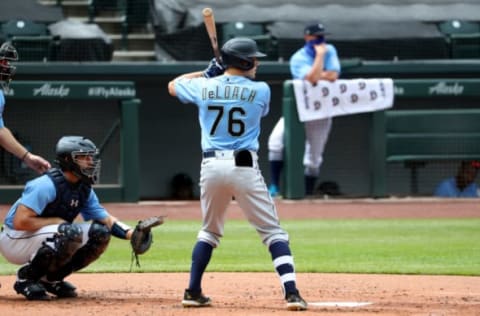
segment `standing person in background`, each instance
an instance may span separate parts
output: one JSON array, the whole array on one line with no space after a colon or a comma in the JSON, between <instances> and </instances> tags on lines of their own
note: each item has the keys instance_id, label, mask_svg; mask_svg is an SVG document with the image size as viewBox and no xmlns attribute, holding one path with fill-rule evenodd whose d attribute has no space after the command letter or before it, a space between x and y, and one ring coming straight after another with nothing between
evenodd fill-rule
<instances>
[{"instance_id":1,"label":"standing person in background","mask_svg":"<svg viewBox=\"0 0 480 316\"><path fill-rule=\"evenodd\" d=\"M453 198L475 198L479 197L479 188L475 182L480 166L480 162L476 161L462 161L458 167L456 176L444 180L440 182L435 190L434 194L436 197Z\"/></svg>"},{"instance_id":2,"label":"standing person in background","mask_svg":"<svg viewBox=\"0 0 480 316\"><path fill-rule=\"evenodd\" d=\"M255 228L270 252L274 267L280 278L288 310L307 310L307 304L300 295L296 285L296 277L293 257L290 250L288 233L281 228L274 203L269 193L258 165L258 156L260 125L261 119L268 114L271 91L267 83L254 81L259 63L257 59L266 55L258 51L256 42L247 38L233 38L226 42L221 49L222 59L221 64L213 60L206 70L182 75L169 82L168 89L170 95L175 96L183 103L192 103L197 105L202 138L201 143L203 154L200 179L202 217L203 223L193 250L189 286L185 291L182 303L183 307L198 307L211 305L211 299L203 294L201 285L203 275L211 258L214 248L218 246L223 235L226 210L233 197L242 209L250 224Z\"/></svg>"},{"instance_id":3,"label":"standing person in background","mask_svg":"<svg viewBox=\"0 0 480 316\"><path fill-rule=\"evenodd\" d=\"M3 118L3 113L5 106L5 98L4 93L8 91L9 85L15 73L16 67L10 64L18 60L18 55L16 49L11 45L5 42L0 48L0 82L1 86L0 93L0 145L6 150L26 164L29 167L39 173L43 173L51 167L50 163L41 157L31 153L22 145L18 142L9 129L5 126Z\"/></svg>"},{"instance_id":4,"label":"standing person in background","mask_svg":"<svg viewBox=\"0 0 480 316\"><path fill-rule=\"evenodd\" d=\"M300 79L307 80L315 85L320 80L335 81L339 77L341 69L340 63L336 49L333 45L326 43L325 38L326 33L323 24L319 23L313 23L307 25L304 30L304 35L305 45L294 53L290 59L290 69L293 79ZM305 134L306 138L303 162L304 166L305 186L305 193L307 196L313 194L314 187L319 174L319 170L323 160L323 153L332 125L332 118L327 118L323 119L315 120L305 122ZM270 180L269 191L272 196L277 196L279 193L280 178L283 167L284 143L284 119L281 117L270 134L268 142L270 169Z\"/></svg>"}]
</instances>

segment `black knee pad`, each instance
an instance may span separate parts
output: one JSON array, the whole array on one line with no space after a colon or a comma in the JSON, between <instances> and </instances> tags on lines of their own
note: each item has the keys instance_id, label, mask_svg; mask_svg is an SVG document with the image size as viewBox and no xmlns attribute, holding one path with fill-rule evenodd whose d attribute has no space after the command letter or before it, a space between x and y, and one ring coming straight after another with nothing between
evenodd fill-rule
<instances>
[{"instance_id":1,"label":"black knee pad","mask_svg":"<svg viewBox=\"0 0 480 316\"><path fill-rule=\"evenodd\" d=\"M89 238L86 244L77 251L72 259L73 269L75 272L85 267L100 257L100 256L106 249L109 243L111 235L109 230L107 226L98 222L93 222L89 230L88 234Z\"/></svg>"},{"instance_id":2,"label":"black knee pad","mask_svg":"<svg viewBox=\"0 0 480 316\"><path fill-rule=\"evenodd\" d=\"M100 245L106 244L108 245L111 235L109 228L105 225L101 223L97 222L93 222L91 226L90 227L88 234L89 239L88 242L91 242Z\"/></svg>"},{"instance_id":3,"label":"black knee pad","mask_svg":"<svg viewBox=\"0 0 480 316\"><path fill-rule=\"evenodd\" d=\"M74 253L70 261L58 270L47 275L47 279L52 281L63 280L66 276L87 266L100 257L100 256L106 249L110 240L110 231L106 225L98 222L93 222L88 232L88 241Z\"/></svg>"},{"instance_id":4,"label":"black knee pad","mask_svg":"<svg viewBox=\"0 0 480 316\"><path fill-rule=\"evenodd\" d=\"M63 223L58 226L58 233L63 236L70 240L81 243L82 242L83 230L81 226L77 224L73 223Z\"/></svg>"},{"instance_id":5,"label":"black knee pad","mask_svg":"<svg viewBox=\"0 0 480 316\"><path fill-rule=\"evenodd\" d=\"M58 231L59 233L54 236L53 240L57 254L57 260L56 265L57 267L62 266L71 259L73 255L79 248L81 246L83 233L81 226L74 224L66 223L59 225Z\"/></svg>"}]
</instances>

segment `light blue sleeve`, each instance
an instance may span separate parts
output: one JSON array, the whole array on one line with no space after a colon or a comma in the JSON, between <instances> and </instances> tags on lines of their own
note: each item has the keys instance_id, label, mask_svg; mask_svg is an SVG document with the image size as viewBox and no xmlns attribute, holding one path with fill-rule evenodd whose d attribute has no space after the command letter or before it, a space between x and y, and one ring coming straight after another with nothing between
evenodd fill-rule
<instances>
[{"instance_id":1,"label":"light blue sleeve","mask_svg":"<svg viewBox=\"0 0 480 316\"><path fill-rule=\"evenodd\" d=\"M261 82L259 83L263 85L263 88L259 90L264 91L264 96L263 100L265 100L264 109L263 107L262 117L265 117L269 112L270 103L271 97L271 90L267 83L265 82Z\"/></svg>"},{"instance_id":2,"label":"light blue sleeve","mask_svg":"<svg viewBox=\"0 0 480 316\"><path fill-rule=\"evenodd\" d=\"M290 65L290 71L293 79L304 79L310 70L313 63L313 58L312 58L306 54L303 48L302 48L295 53L294 53L290 59L289 63Z\"/></svg>"},{"instance_id":3,"label":"light blue sleeve","mask_svg":"<svg viewBox=\"0 0 480 316\"><path fill-rule=\"evenodd\" d=\"M198 97L201 97L200 86L206 78L194 78L192 79L180 78L175 80L174 84L177 97L182 103L193 103L197 104Z\"/></svg>"},{"instance_id":4,"label":"light blue sleeve","mask_svg":"<svg viewBox=\"0 0 480 316\"><path fill-rule=\"evenodd\" d=\"M439 197L457 197L458 193L455 187L455 180L452 178L448 178L450 179L446 179L439 183L439 184L435 190L434 195L434 196Z\"/></svg>"},{"instance_id":5,"label":"light blue sleeve","mask_svg":"<svg viewBox=\"0 0 480 316\"><path fill-rule=\"evenodd\" d=\"M93 189L92 189L90 193L90 195L85 205L80 212L82 216L82 217L85 221L94 220L98 220L103 219L108 217L109 215L105 208L101 205L97 196Z\"/></svg>"},{"instance_id":6,"label":"light blue sleeve","mask_svg":"<svg viewBox=\"0 0 480 316\"><path fill-rule=\"evenodd\" d=\"M33 210L36 214L40 215L46 206L56 198L56 190L53 182L47 175L43 175L28 182L27 183L21 197L14 203L8 212L5 218L5 223L9 228L13 229L13 220L18 206L22 204L28 207Z\"/></svg>"},{"instance_id":7,"label":"light blue sleeve","mask_svg":"<svg viewBox=\"0 0 480 316\"><path fill-rule=\"evenodd\" d=\"M478 192L478 186L474 183L473 183L468 186L460 193L460 197L473 198L479 197Z\"/></svg>"},{"instance_id":8,"label":"light blue sleeve","mask_svg":"<svg viewBox=\"0 0 480 316\"><path fill-rule=\"evenodd\" d=\"M1 128L5 127L3 119L3 113L5 105L5 98L3 92L0 88L0 128Z\"/></svg>"},{"instance_id":9,"label":"light blue sleeve","mask_svg":"<svg viewBox=\"0 0 480 316\"><path fill-rule=\"evenodd\" d=\"M290 61L290 68L291 74L293 79L304 79L310 71L312 66L314 62L314 58L313 58L307 54L304 48L300 48L291 58ZM340 74L341 70L341 66L339 58L337 52L336 48L331 44L327 44L327 51L324 58L324 70L329 71L335 71Z\"/></svg>"},{"instance_id":10,"label":"light blue sleeve","mask_svg":"<svg viewBox=\"0 0 480 316\"><path fill-rule=\"evenodd\" d=\"M47 175L43 175L28 182L27 183L20 199L19 198L19 203L24 205L31 209L36 213L40 215L49 203L55 200L56 196L56 189L54 184L52 180Z\"/></svg>"},{"instance_id":11,"label":"light blue sleeve","mask_svg":"<svg viewBox=\"0 0 480 316\"><path fill-rule=\"evenodd\" d=\"M339 58L337 52L336 48L332 45L328 44L327 47L327 52L325 58L324 65L324 69L327 71L336 71L340 76L341 70L341 66Z\"/></svg>"}]
</instances>

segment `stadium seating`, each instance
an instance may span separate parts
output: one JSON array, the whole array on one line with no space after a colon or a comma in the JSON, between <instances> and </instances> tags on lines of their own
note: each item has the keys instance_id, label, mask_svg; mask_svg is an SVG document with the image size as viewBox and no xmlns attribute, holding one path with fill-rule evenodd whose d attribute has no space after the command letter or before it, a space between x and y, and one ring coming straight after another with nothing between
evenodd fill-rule
<instances>
[{"instance_id":1,"label":"stadium seating","mask_svg":"<svg viewBox=\"0 0 480 316\"><path fill-rule=\"evenodd\" d=\"M480 127L478 123L480 118L480 109L458 109L410 110L392 110L384 111L384 125L385 129L382 135L385 148L384 165L377 168L386 168L386 163L403 163L410 171L410 190L413 195L418 194L418 168L424 167L428 162L437 161L450 161L480 159Z\"/></svg>"},{"instance_id":2,"label":"stadium seating","mask_svg":"<svg viewBox=\"0 0 480 316\"><path fill-rule=\"evenodd\" d=\"M52 59L53 46L53 38L48 31L47 25L43 23L38 23L30 20L14 19L2 24L1 29L2 36L4 40L9 41L15 46L18 52L20 60L25 61L44 61Z\"/></svg>"},{"instance_id":3,"label":"stadium seating","mask_svg":"<svg viewBox=\"0 0 480 316\"><path fill-rule=\"evenodd\" d=\"M33 21L20 19L14 19L7 22L3 24L1 28L2 32L7 39L16 36L39 36L48 35L48 30L46 25L42 23L37 23Z\"/></svg>"},{"instance_id":4,"label":"stadium seating","mask_svg":"<svg viewBox=\"0 0 480 316\"><path fill-rule=\"evenodd\" d=\"M55 59L55 55L54 51L55 42L53 36L47 35L41 36L15 36L10 39L12 45L16 48L19 55L20 61L47 61Z\"/></svg>"},{"instance_id":5,"label":"stadium seating","mask_svg":"<svg viewBox=\"0 0 480 316\"><path fill-rule=\"evenodd\" d=\"M270 60L274 60L278 59L278 51L276 39L266 32L264 25L257 23L251 23L238 21L236 22L223 23L221 26L221 39L223 43L232 38L237 37L248 37L256 41L260 51L264 52L268 55L266 58Z\"/></svg>"},{"instance_id":6,"label":"stadium seating","mask_svg":"<svg viewBox=\"0 0 480 316\"><path fill-rule=\"evenodd\" d=\"M446 36L446 40L450 51L450 58L480 58L480 24L474 22L454 20L440 22L437 28Z\"/></svg>"}]
</instances>

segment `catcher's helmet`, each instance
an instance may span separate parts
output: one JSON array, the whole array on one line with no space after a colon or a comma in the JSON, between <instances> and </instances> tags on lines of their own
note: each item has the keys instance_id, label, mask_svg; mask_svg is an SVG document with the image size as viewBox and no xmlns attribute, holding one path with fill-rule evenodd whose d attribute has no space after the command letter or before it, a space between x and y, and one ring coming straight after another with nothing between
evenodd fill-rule
<instances>
[{"instance_id":1,"label":"catcher's helmet","mask_svg":"<svg viewBox=\"0 0 480 316\"><path fill-rule=\"evenodd\" d=\"M17 50L10 44L6 42L0 46L0 80L3 86L7 87L10 82L16 71L16 67L10 64L10 62L18 60Z\"/></svg>"},{"instance_id":2,"label":"catcher's helmet","mask_svg":"<svg viewBox=\"0 0 480 316\"><path fill-rule=\"evenodd\" d=\"M261 57L265 57L266 54L259 52L255 41L249 38L234 38L229 40L222 46L221 50L222 60L224 64L228 67L232 67L237 68L243 70L251 70L254 66L254 58Z\"/></svg>"},{"instance_id":3,"label":"catcher's helmet","mask_svg":"<svg viewBox=\"0 0 480 316\"><path fill-rule=\"evenodd\" d=\"M98 179L101 165L101 161L99 158L99 152L95 144L90 140L82 136L64 136L57 142L56 149L56 159L55 161L63 171L70 171L87 184L94 184Z\"/></svg>"}]
</instances>

